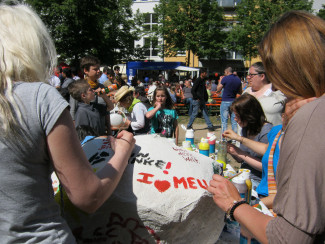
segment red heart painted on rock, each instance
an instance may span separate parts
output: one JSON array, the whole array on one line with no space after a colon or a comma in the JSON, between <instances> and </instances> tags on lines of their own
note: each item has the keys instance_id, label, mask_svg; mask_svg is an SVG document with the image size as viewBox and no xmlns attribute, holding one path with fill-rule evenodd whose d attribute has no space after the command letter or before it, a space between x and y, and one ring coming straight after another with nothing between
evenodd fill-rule
<instances>
[{"instance_id":1,"label":"red heart painted on rock","mask_svg":"<svg viewBox=\"0 0 325 244\"><path fill-rule=\"evenodd\" d=\"M158 189L158 191L162 193L163 192L164 192L169 189L171 185L170 182L166 181L163 181L157 180L154 182L154 186Z\"/></svg>"}]
</instances>

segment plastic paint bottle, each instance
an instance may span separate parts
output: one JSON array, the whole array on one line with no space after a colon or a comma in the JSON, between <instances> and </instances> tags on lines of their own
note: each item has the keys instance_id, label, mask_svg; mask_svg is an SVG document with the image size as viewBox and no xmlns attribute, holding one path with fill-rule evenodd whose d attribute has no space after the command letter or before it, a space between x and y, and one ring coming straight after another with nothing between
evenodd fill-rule
<instances>
[{"instance_id":1,"label":"plastic paint bottle","mask_svg":"<svg viewBox=\"0 0 325 244\"><path fill-rule=\"evenodd\" d=\"M186 141L190 141L193 146L194 144L194 130L192 129L188 129L187 131L186 129L185 139Z\"/></svg>"},{"instance_id":2,"label":"plastic paint bottle","mask_svg":"<svg viewBox=\"0 0 325 244\"><path fill-rule=\"evenodd\" d=\"M215 147L216 137L217 136L214 135L210 136L210 137L208 141L209 145L209 154L215 154Z\"/></svg>"},{"instance_id":3,"label":"plastic paint bottle","mask_svg":"<svg viewBox=\"0 0 325 244\"><path fill-rule=\"evenodd\" d=\"M199 144L199 150L200 154L202 154L206 156L209 156L209 146L208 139L202 138L200 143Z\"/></svg>"},{"instance_id":4,"label":"plastic paint bottle","mask_svg":"<svg viewBox=\"0 0 325 244\"><path fill-rule=\"evenodd\" d=\"M210 139L210 137L215 136L214 132L207 132L207 139Z\"/></svg>"}]
</instances>

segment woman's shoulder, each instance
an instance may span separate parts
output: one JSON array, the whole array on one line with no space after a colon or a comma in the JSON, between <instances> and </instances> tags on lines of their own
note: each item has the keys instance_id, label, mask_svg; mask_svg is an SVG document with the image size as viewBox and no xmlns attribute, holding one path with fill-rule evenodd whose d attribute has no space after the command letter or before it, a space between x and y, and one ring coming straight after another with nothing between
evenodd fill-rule
<instances>
[{"instance_id":1,"label":"woman's shoulder","mask_svg":"<svg viewBox=\"0 0 325 244\"><path fill-rule=\"evenodd\" d=\"M243 92L242 94L248 93L249 94L253 93L252 92L252 91L251 87L247 87Z\"/></svg>"},{"instance_id":2,"label":"woman's shoulder","mask_svg":"<svg viewBox=\"0 0 325 244\"><path fill-rule=\"evenodd\" d=\"M56 94L60 99L62 97L59 93L56 88L55 88L50 85L43 82L16 82L14 87L16 94L18 94L22 93L24 97L37 98L35 97L40 96L45 99L47 98L52 101ZM30 96L25 96L27 94Z\"/></svg>"},{"instance_id":3,"label":"woman's shoulder","mask_svg":"<svg viewBox=\"0 0 325 244\"><path fill-rule=\"evenodd\" d=\"M133 110L136 109L143 110L143 109L147 110L146 106L140 101L141 102L137 102L134 106Z\"/></svg>"},{"instance_id":4,"label":"woman's shoulder","mask_svg":"<svg viewBox=\"0 0 325 244\"><path fill-rule=\"evenodd\" d=\"M269 123L265 123L262 128L259 134L260 135L264 135L269 133L273 127L273 124Z\"/></svg>"},{"instance_id":5,"label":"woman's shoulder","mask_svg":"<svg viewBox=\"0 0 325 244\"><path fill-rule=\"evenodd\" d=\"M325 115L325 109L324 111L325 103L325 96L322 96L313 101L306 104L301 107L295 114L291 119L288 124L288 126L294 122L295 125L303 126L311 122L316 123L323 123L323 122Z\"/></svg>"},{"instance_id":6,"label":"woman's shoulder","mask_svg":"<svg viewBox=\"0 0 325 244\"><path fill-rule=\"evenodd\" d=\"M279 131L283 130L282 129L282 124L280 125L273 126L271 130L269 131L268 136L270 138L276 137L274 136L277 135Z\"/></svg>"}]
</instances>

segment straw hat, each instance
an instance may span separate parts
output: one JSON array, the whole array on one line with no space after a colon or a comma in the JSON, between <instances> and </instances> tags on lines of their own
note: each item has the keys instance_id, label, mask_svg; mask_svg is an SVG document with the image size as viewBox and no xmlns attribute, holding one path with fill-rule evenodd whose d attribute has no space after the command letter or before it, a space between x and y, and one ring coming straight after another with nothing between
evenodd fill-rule
<instances>
[{"instance_id":1,"label":"straw hat","mask_svg":"<svg viewBox=\"0 0 325 244\"><path fill-rule=\"evenodd\" d=\"M121 99L122 98L129 93L133 92L131 93L133 93L134 89L133 87L123 86L115 93L114 98L116 102L119 102Z\"/></svg>"}]
</instances>

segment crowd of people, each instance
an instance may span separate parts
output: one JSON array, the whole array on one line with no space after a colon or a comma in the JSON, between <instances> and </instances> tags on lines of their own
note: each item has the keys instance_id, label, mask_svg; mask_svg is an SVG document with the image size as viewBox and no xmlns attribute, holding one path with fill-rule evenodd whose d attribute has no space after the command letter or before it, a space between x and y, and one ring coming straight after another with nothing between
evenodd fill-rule
<instances>
[{"instance_id":1,"label":"crowd of people","mask_svg":"<svg viewBox=\"0 0 325 244\"><path fill-rule=\"evenodd\" d=\"M319 18L304 12L294 11L284 14L267 33L258 48L263 62L252 64L247 75L248 85L242 82L230 66L226 68L223 76L216 80L207 80L207 70L202 67L198 78L178 82L162 79L155 81L151 80L148 89L139 80L130 87L123 78L117 65L111 70L105 67L100 71L100 61L94 56L85 56L80 61L80 68L83 74L79 76L73 68L66 67L61 70L56 64L56 51L52 40L44 24L33 10L25 5L11 5L1 4L0 9L0 118L1 122L0 147L1 158L0 185L0 224L1 240L6 243L18 242L25 243L76 243L66 222L62 217L51 190L50 174L54 169L71 202L85 212L91 213L97 210L110 196L119 182L135 144L134 135L151 133L174 139L177 145L179 135L178 116L173 104L183 102L189 107L187 129L191 129L200 109L209 131L215 130L207 112L206 103L211 103L211 95L220 93L222 100L220 111L223 137L230 139L227 151L245 168L251 169L252 181L260 197L277 215L273 218L260 213L243 201L232 183L220 175L214 175L208 188L216 205L227 213L228 217L239 222L247 235L266 243L318 243L325 238L325 214L323 208L325 197L322 190L325 168L322 162L325 155L322 137L324 127L322 118L325 88L325 22ZM95 174L92 170L81 145L88 136L104 136L108 137L115 153L105 167ZM122 126L115 128L111 126L110 113L118 107L124 111L127 117ZM235 146L232 141L239 141L240 147ZM227 128L229 117L232 129ZM55 70L62 75L52 75Z\"/></svg>"}]
</instances>

